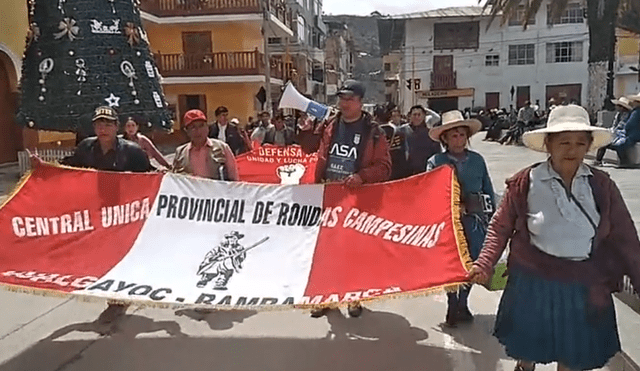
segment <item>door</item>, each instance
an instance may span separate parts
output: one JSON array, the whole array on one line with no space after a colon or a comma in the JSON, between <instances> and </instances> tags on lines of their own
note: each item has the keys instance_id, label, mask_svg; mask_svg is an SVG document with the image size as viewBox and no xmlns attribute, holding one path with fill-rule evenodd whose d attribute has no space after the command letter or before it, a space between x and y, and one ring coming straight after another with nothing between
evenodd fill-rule
<instances>
[{"instance_id":1,"label":"door","mask_svg":"<svg viewBox=\"0 0 640 371\"><path fill-rule=\"evenodd\" d=\"M435 75L453 75L453 55L445 55L443 56L434 56L434 64L433 62L434 70Z\"/></svg>"},{"instance_id":2,"label":"door","mask_svg":"<svg viewBox=\"0 0 640 371\"><path fill-rule=\"evenodd\" d=\"M528 86L518 86L517 88L517 92L516 105L517 109L523 107L526 101L530 101L530 87Z\"/></svg>"},{"instance_id":3,"label":"door","mask_svg":"<svg viewBox=\"0 0 640 371\"><path fill-rule=\"evenodd\" d=\"M16 129L17 126L14 119L14 115L16 111L16 95L11 90L9 75L6 63L0 60L0 163L12 162L17 160L17 151L19 144L17 140Z\"/></svg>"},{"instance_id":4,"label":"door","mask_svg":"<svg viewBox=\"0 0 640 371\"><path fill-rule=\"evenodd\" d=\"M428 100L428 104L429 108L439 113L445 112L458 109L458 97L450 97L448 98L432 98Z\"/></svg>"},{"instance_id":5,"label":"door","mask_svg":"<svg viewBox=\"0 0 640 371\"><path fill-rule=\"evenodd\" d=\"M563 85L550 85L546 86L546 104L548 105L549 100L553 97L556 103L558 105L573 103L580 105L581 103L581 84L567 84Z\"/></svg>"},{"instance_id":6,"label":"door","mask_svg":"<svg viewBox=\"0 0 640 371\"><path fill-rule=\"evenodd\" d=\"M185 113L190 110L194 109L198 109L207 115L206 95L178 95L179 110L180 120L181 124Z\"/></svg>"},{"instance_id":7,"label":"door","mask_svg":"<svg viewBox=\"0 0 640 371\"><path fill-rule=\"evenodd\" d=\"M500 93L494 92L492 93L485 93L485 106L487 110L494 109L492 108L498 109L500 106Z\"/></svg>"},{"instance_id":8,"label":"door","mask_svg":"<svg viewBox=\"0 0 640 371\"><path fill-rule=\"evenodd\" d=\"M212 54L212 47L211 32L184 32L182 33L184 57L183 57L184 69L193 71L194 70L210 70L211 68L212 58L205 58Z\"/></svg>"}]
</instances>

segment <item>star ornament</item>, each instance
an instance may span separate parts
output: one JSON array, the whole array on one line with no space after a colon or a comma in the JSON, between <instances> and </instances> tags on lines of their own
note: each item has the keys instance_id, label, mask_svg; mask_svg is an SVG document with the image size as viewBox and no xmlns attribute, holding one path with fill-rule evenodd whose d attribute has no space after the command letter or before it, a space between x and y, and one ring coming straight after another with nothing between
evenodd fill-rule
<instances>
[{"instance_id":1,"label":"star ornament","mask_svg":"<svg viewBox=\"0 0 640 371\"><path fill-rule=\"evenodd\" d=\"M119 100L122 98L114 96L114 95L112 92L109 97L105 99L109 107L119 107Z\"/></svg>"}]
</instances>

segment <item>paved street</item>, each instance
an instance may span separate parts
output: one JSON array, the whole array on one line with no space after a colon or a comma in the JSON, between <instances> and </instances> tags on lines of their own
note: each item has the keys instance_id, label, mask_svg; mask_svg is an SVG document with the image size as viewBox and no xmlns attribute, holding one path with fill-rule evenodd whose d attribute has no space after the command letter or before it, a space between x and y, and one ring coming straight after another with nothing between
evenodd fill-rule
<instances>
[{"instance_id":1,"label":"paved street","mask_svg":"<svg viewBox=\"0 0 640 371\"><path fill-rule=\"evenodd\" d=\"M441 327L446 307L444 295L387 300L368 304L361 318L349 319L335 312L327 318L311 319L306 311L274 311L270 312L240 311L219 312L203 315L192 311L148 308L130 308L126 317L109 329L94 322L105 307L103 302L84 303L72 299L44 297L0 291L0 371L151 370L223 370L227 371L262 370L284 371L295 370L315 371L394 370L477 371L513 370L514 362L507 357L498 342L490 335L500 294L476 286L471 294L470 305L477 318L472 325L451 329ZM497 192L504 190L504 179L522 167L535 161L543 160L545 156L523 148L482 142L483 133L472 140L472 148L482 153L487 161ZM616 304L624 351L636 357L640 354L640 317L617 300ZM622 190L633 213L637 227L640 220L640 197L636 188L640 170L619 170L607 168ZM623 356L618 356L605 370L632 370L623 365ZM536 368L543 371L556 370L554 365Z\"/></svg>"}]
</instances>

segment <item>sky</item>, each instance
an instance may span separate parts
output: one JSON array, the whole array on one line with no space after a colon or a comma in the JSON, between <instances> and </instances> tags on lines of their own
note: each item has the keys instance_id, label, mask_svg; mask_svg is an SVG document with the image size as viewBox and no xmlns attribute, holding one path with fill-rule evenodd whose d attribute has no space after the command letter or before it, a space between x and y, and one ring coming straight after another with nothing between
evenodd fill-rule
<instances>
[{"instance_id":1,"label":"sky","mask_svg":"<svg viewBox=\"0 0 640 371\"><path fill-rule=\"evenodd\" d=\"M410 13L434 9L458 6L478 6L478 0L323 0L323 11L327 14L338 15L342 14L357 15L367 15L376 10L385 15Z\"/></svg>"}]
</instances>

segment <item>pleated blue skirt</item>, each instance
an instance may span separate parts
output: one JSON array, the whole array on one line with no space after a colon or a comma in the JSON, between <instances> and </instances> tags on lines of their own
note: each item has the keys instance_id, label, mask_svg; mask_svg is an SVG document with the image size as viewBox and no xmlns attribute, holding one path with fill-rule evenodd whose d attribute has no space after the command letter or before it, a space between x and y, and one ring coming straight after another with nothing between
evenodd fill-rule
<instances>
[{"instance_id":1,"label":"pleated blue skirt","mask_svg":"<svg viewBox=\"0 0 640 371\"><path fill-rule=\"evenodd\" d=\"M575 370L587 370L603 367L621 348L617 328L613 300L609 298L610 305L604 310L596 312L588 302L588 289L580 283L566 283L544 279L537 276L510 268L508 282L500 302L494 332L500 343L504 345L509 356L517 360L531 361L542 364L556 362Z\"/></svg>"}]
</instances>

